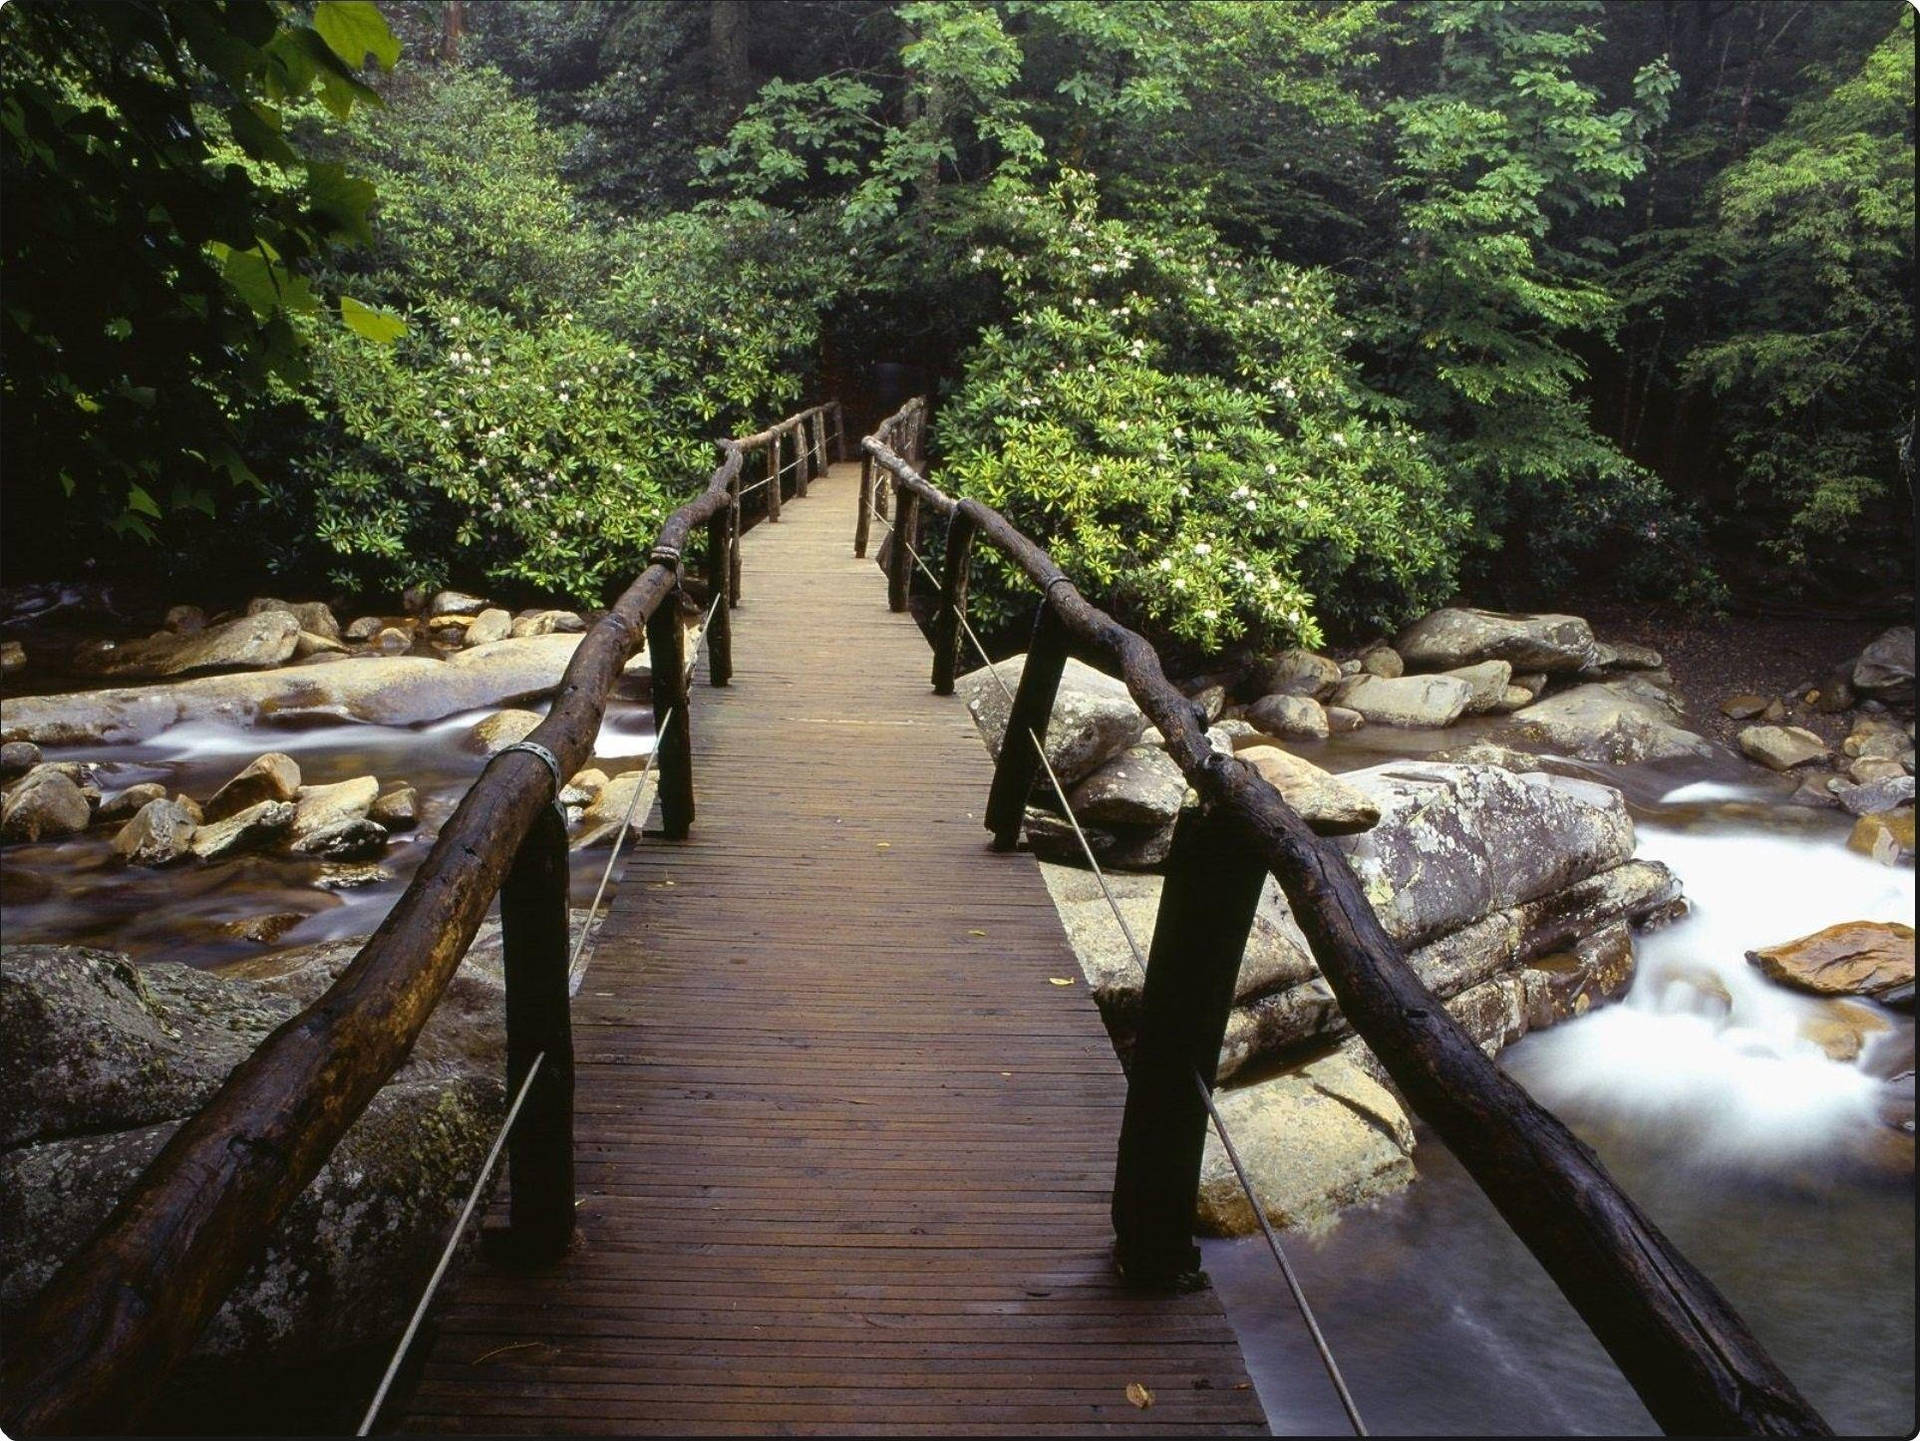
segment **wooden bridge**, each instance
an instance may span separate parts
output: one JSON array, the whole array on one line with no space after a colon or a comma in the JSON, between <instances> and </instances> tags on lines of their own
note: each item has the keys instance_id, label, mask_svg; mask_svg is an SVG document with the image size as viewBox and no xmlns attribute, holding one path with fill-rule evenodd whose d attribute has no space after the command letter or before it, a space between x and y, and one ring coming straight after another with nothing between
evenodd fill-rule
<instances>
[{"instance_id":1,"label":"wooden bridge","mask_svg":"<svg viewBox=\"0 0 1920 1441\"><path fill-rule=\"evenodd\" d=\"M1567 1295L1665 1430L1690 1434L1815 1434L1827 1429L1725 1301L1613 1182L1586 1148L1491 1062L1405 963L1346 863L1248 766L1215 752L1148 642L1088 602L1041 548L988 506L944 494L919 471L925 409L914 401L863 440L860 472L827 465L829 403L734 441L703 493L669 517L641 575L581 640L545 720L473 784L385 921L328 992L269 1036L165 1146L96 1234L53 1278L0 1359L0 1418L10 1435L127 1432L370 1099L400 1066L498 894L505 930L509 1177L494 1238L411 1355L421 1360L378 1413L389 1428L492 1433L1259 1431L1265 1426L1233 1336L1211 1292L1194 1288L1191 1224L1212 1074L1249 925L1266 876L1279 881L1346 1018ZM1069 644L1120 673L1198 797L1176 823L1128 1077L1122 1076L1032 859L1013 851ZM555 794L590 758L609 692L645 630L652 657L660 833L634 853L577 998L569 995L566 835ZM971 546L988 543L1040 593L1035 629L994 764L951 693ZM945 522L932 664L908 609L911 536ZM701 526L710 614L703 675L688 689L677 600ZM863 558L873 480L893 489L888 577Z\"/></svg>"},{"instance_id":2,"label":"wooden bridge","mask_svg":"<svg viewBox=\"0 0 1920 1441\"><path fill-rule=\"evenodd\" d=\"M632 855L574 1006L577 1244L553 1267L484 1266L464 1279L445 1317L401 1429L464 1431L1030 1433L1037 1431L1265 1432L1236 1342L1212 1293L1137 1295L1115 1279L1109 1201L1126 1083L1033 858L989 851L981 817L993 766L962 703L929 693L927 643L912 619L887 610L885 575L850 548L859 466L837 464L808 496L741 540L750 595L736 615L731 685L694 694L698 821L686 841L643 843ZM1148 1388L1150 1408L1129 1403L1129 1383Z\"/></svg>"}]
</instances>

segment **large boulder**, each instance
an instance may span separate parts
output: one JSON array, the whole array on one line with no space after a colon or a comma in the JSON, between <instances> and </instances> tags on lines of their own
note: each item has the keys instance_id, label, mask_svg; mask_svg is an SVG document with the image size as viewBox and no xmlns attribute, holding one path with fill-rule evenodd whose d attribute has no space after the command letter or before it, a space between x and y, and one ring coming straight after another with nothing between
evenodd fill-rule
<instances>
[{"instance_id":1,"label":"large boulder","mask_svg":"<svg viewBox=\"0 0 1920 1441\"><path fill-rule=\"evenodd\" d=\"M339 857L374 850L384 844L385 832L373 827L378 833L370 846L366 825L344 830L350 823L364 821L380 790L378 779L370 775L332 784L301 786L297 792L296 809L287 838L288 849L295 854Z\"/></svg>"},{"instance_id":2,"label":"large boulder","mask_svg":"<svg viewBox=\"0 0 1920 1441\"><path fill-rule=\"evenodd\" d=\"M272 610L246 616L193 633L162 632L144 640L101 642L80 648L74 656L74 669L87 674L135 678L157 678L210 670L243 668L256 669L281 666L293 656L302 627L298 618L283 610Z\"/></svg>"},{"instance_id":3,"label":"large boulder","mask_svg":"<svg viewBox=\"0 0 1920 1441\"><path fill-rule=\"evenodd\" d=\"M1259 743L1236 751L1236 758L1253 766L1314 831L1323 835L1345 835L1367 830L1379 820L1380 810L1371 796L1365 791L1279 747Z\"/></svg>"},{"instance_id":4,"label":"large boulder","mask_svg":"<svg viewBox=\"0 0 1920 1441\"><path fill-rule=\"evenodd\" d=\"M202 820L210 822L223 820L266 801L292 801L300 791L302 778L298 762L283 752L269 752L259 756L223 785L202 807Z\"/></svg>"},{"instance_id":5,"label":"large boulder","mask_svg":"<svg viewBox=\"0 0 1920 1441\"><path fill-rule=\"evenodd\" d=\"M1325 1222L1349 1205L1402 1188L1415 1177L1411 1155L1415 1142L1411 1122L1393 1094L1344 1055L1337 1053L1248 1086L1219 1092L1215 1100L1267 1219L1278 1228ZM1209 1129L1202 1163L1195 1225L1204 1234L1232 1236L1255 1234L1259 1223L1218 1136Z\"/></svg>"},{"instance_id":6,"label":"large boulder","mask_svg":"<svg viewBox=\"0 0 1920 1441\"><path fill-rule=\"evenodd\" d=\"M468 734L466 744L470 748L492 756L526 738L544 719L539 713L518 708L507 708L479 720Z\"/></svg>"},{"instance_id":7,"label":"large boulder","mask_svg":"<svg viewBox=\"0 0 1920 1441\"><path fill-rule=\"evenodd\" d=\"M194 678L170 684L0 700L0 739L59 745L118 744L143 740L184 721L209 721L241 726L264 722L301 723L324 718L396 726L412 725L457 713L546 695L556 687L581 637L555 634L496 642L462 651L445 660L416 656L359 656L323 667L298 666L244 674ZM629 667L644 666L644 650Z\"/></svg>"},{"instance_id":8,"label":"large boulder","mask_svg":"<svg viewBox=\"0 0 1920 1441\"><path fill-rule=\"evenodd\" d=\"M1097 769L1070 791L1070 802L1076 815L1084 821L1099 824L1162 826L1176 818L1188 785L1177 763L1163 749L1143 744L1135 745Z\"/></svg>"},{"instance_id":9,"label":"large boulder","mask_svg":"<svg viewBox=\"0 0 1920 1441\"><path fill-rule=\"evenodd\" d=\"M1879 999L1914 982L1915 932L1910 926L1889 922L1845 922L1782 944L1747 952L1747 960L1768 977L1789 986L1823 995L1856 995Z\"/></svg>"},{"instance_id":10,"label":"large boulder","mask_svg":"<svg viewBox=\"0 0 1920 1441\"><path fill-rule=\"evenodd\" d=\"M294 803L268 800L258 803L227 818L198 826L189 840L190 851L201 860L213 861L246 851L262 849L279 842L292 825L297 811Z\"/></svg>"},{"instance_id":11,"label":"large boulder","mask_svg":"<svg viewBox=\"0 0 1920 1441\"><path fill-rule=\"evenodd\" d=\"M1380 822L1367 831L1335 841L1362 882L1386 930L1402 944L1419 943L1501 909L1539 898L1632 858L1635 831L1621 794L1607 786L1543 773L1516 774L1497 767L1395 762L1342 775L1341 780L1370 794L1380 812Z\"/></svg>"},{"instance_id":12,"label":"large boulder","mask_svg":"<svg viewBox=\"0 0 1920 1441\"><path fill-rule=\"evenodd\" d=\"M1296 648L1287 650L1259 662L1251 670L1248 689L1242 694L1269 695L1276 694L1316 698L1328 695L1341 678L1340 667L1336 662L1307 650Z\"/></svg>"},{"instance_id":13,"label":"large boulder","mask_svg":"<svg viewBox=\"0 0 1920 1441\"><path fill-rule=\"evenodd\" d=\"M1507 698L1513 666L1505 660L1491 660L1451 670L1447 674L1468 684L1472 688L1464 708L1468 714L1483 714L1501 709ZM1522 704L1530 703L1530 694Z\"/></svg>"},{"instance_id":14,"label":"large boulder","mask_svg":"<svg viewBox=\"0 0 1920 1441\"><path fill-rule=\"evenodd\" d=\"M1330 733L1330 724L1324 708L1311 696L1277 693L1264 696L1247 709L1246 718L1266 735L1289 740L1325 740Z\"/></svg>"},{"instance_id":15,"label":"large boulder","mask_svg":"<svg viewBox=\"0 0 1920 1441\"><path fill-rule=\"evenodd\" d=\"M508 611L497 607L491 607L481 611L467 628L465 634L465 643L470 646L490 643L508 638L512 631L512 620Z\"/></svg>"},{"instance_id":16,"label":"large boulder","mask_svg":"<svg viewBox=\"0 0 1920 1441\"><path fill-rule=\"evenodd\" d=\"M90 823L93 810L81 786L58 769L43 764L15 785L0 806L0 838L10 842L32 842L55 839L85 831Z\"/></svg>"},{"instance_id":17,"label":"large boulder","mask_svg":"<svg viewBox=\"0 0 1920 1441\"><path fill-rule=\"evenodd\" d=\"M1584 670L1596 664L1600 654L1589 623L1577 616L1552 614L1510 614L1472 608L1445 608L1429 614L1400 633L1393 645L1409 667L1443 671L1488 660L1505 660L1516 670L1554 673Z\"/></svg>"},{"instance_id":18,"label":"large boulder","mask_svg":"<svg viewBox=\"0 0 1920 1441\"><path fill-rule=\"evenodd\" d=\"M1677 711L1654 687L1623 681L1581 684L1513 712L1512 719L1524 736L1549 745L1563 754L1585 760L1621 764L1712 756L1715 748L1701 736L1677 724Z\"/></svg>"},{"instance_id":19,"label":"large boulder","mask_svg":"<svg viewBox=\"0 0 1920 1441\"><path fill-rule=\"evenodd\" d=\"M364 941L354 938L272 955L217 973L167 963L136 967L123 955L77 947L9 947L0 956L0 1314L11 1325L61 1262L87 1238L184 1117L196 1111L263 1037L326 989ZM265 1253L246 1273L196 1344L196 1356L235 1357L252 1364L299 1360L397 1333L477 1170L502 1111L503 1033L497 923L488 923L460 968L406 1064L377 1096L277 1227Z\"/></svg>"},{"instance_id":20,"label":"large boulder","mask_svg":"<svg viewBox=\"0 0 1920 1441\"><path fill-rule=\"evenodd\" d=\"M1440 728L1450 725L1461 716L1474 692L1470 683L1454 677L1426 675L1387 678L1365 673L1344 680L1332 695L1335 704L1357 712L1368 722L1406 728Z\"/></svg>"},{"instance_id":21,"label":"large boulder","mask_svg":"<svg viewBox=\"0 0 1920 1441\"><path fill-rule=\"evenodd\" d=\"M115 836L111 844L113 851L131 864L153 867L163 866L184 860L189 854L196 823L184 806L176 802L162 798L149 801Z\"/></svg>"},{"instance_id":22,"label":"large boulder","mask_svg":"<svg viewBox=\"0 0 1920 1441\"><path fill-rule=\"evenodd\" d=\"M1070 787L1086 777L1106 761L1139 742L1148 725L1144 715L1134 703L1124 683L1071 658L1066 663L1044 739L1046 756L1063 786ZM956 690L965 701L991 753L998 758L1010 711L1009 695L1016 693L1026 657L1022 654L972 672L956 681Z\"/></svg>"},{"instance_id":23,"label":"large boulder","mask_svg":"<svg viewBox=\"0 0 1920 1441\"><path fill-rule=\"evenodd\" d=\"M330 608L322 602L293 602L263 597L250 600L245 613L250 617L274 610L293 615L299 623L299 630L337 643L342 637L341 627Z\"/></svg>"},{"instance_id":24,"label":"large boulder","mask_svg":"<svg viewBox=\"0 0 1920 1441\"><path fill-rule=\"evenodd\" d=\"M1909 625L1889 628L1867 646L1854 663L1850 679L1855 690L1883 699L1911 699L1915 681L1915 629Z\"/></svg>"}]
</instances>

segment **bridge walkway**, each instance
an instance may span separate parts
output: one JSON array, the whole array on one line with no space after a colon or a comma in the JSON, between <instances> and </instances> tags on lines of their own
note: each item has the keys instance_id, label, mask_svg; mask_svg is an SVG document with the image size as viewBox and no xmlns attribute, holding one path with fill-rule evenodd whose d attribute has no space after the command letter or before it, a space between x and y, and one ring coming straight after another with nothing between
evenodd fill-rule
<instances>
[{"instance_id":1,"label":"bridge walkway","mask_svg":"<svg viewBox=\"0 0 1920 1441\"><path fill-rule=\"evenodd\" d=\"M489 1433L1266 1433L1237 1342L1214 1294L1134 1295L1112 1274L1109 1196L1125 1083L1034 860L990 852L981 819L992 766L962 703L931 694L928 645L909 617L888 612L881 570L850 552L859 467L841 463L743 540L743 603L734 613L734 680L718 691L697 680L692 705L697 814L689 840L638 842L576 1000L578 1242L561 1264L528 1273L475 1259L439 1319L400 1429Z\"/></svg>"}]
</instances>

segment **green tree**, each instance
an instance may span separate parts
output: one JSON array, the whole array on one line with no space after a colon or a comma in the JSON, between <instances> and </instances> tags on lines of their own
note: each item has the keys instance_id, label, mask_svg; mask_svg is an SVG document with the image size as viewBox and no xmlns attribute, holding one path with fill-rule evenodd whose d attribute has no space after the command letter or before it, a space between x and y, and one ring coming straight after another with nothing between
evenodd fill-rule
<instances>
[{"instance_id":1,"label":"green tree","mask_svg":"<svg viewBox=\"0 0 1920 1441\"><path fill-rule=\"evenodd\" d=\"M8 493L7 561L29 572L72 559L72 549L97 544L99 525L149 538L166 508L211 511L224 484L252 480L234 424L275 375L296 375L304 360L298 319L319 307L307 273L333 244L365 239L373 188L338 165L304 155L284 132L288 108L311 93L339 116L374 97L357 76L368 59L391 66L398 48L376 8L362 0L321 0L305 18L262 0L81 6L22 0L0 12L0 172L7 194L0 244L6 291L0 383ZM383 320L348 302L342 318L375 333L388 333Z\"/></svg>"}]
</instances>

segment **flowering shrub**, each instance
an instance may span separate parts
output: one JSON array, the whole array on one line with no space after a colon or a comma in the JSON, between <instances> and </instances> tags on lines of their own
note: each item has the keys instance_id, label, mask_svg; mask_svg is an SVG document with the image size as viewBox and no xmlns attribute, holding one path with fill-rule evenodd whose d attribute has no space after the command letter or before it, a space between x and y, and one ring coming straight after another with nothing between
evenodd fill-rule
<instances>
[{"instance_id":1,"label":"flowering shrub","mask_svg":"<svg viewBox=\"0 0 1920 1441\"><path fill-rule=\"evenodd\" d=\"M1149 225L1099 218L1090 177L1071 173L1042 195L1009 184L971 263L1002 277L1016 312L1008 324L988 329L966 359L964 382L936 418L949 478L1046 543L1084 591L1135 619L1203 648L1240 638L1321 643L1323 619L1382 628L1446 596L1466 518L1448 506L1441 477L1422 440L1362 389L1344 355L1345 329L1326 274L1227 254L1197 221ZM1029 605L1004 568L987 559L976 605L991 623Z\"/></svg>"}]
</instances>

